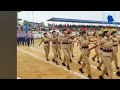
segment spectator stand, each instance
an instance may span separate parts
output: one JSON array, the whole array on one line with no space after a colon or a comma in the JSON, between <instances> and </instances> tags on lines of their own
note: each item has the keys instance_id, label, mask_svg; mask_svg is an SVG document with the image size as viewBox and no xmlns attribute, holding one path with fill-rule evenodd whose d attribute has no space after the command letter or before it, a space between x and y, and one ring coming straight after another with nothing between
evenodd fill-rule
<instances>
[{"instance_id":1,"label":"spectator stand","mask_svg":"<svg viewBox=\"0 0 120 90\"><path fill-rule=\"evenodd\" d=\"M87 30L91 31L91 30L95 31L93 30L100 30L106 28L106 25L109 25L109 23L106 21L102 21L88 20L75 19L61 18L52 18L46 21L48 21L48 25L48 26L53 27L59 28L60 31L61 29L65 28L66 25L68 28L72 28L74 30L72 31L76 31L79 27L79 29L83 28L87 28ZM111 29L114 28L120 28L120 22L112 22L114 23L110 23L111 26L110 27ZM56 23L59 22L59 26L58 24L54 24ZM54 23L50 23L49 25L49 22L53 22ZM72 23L73 24L68 24L68 23ZM116 25L119 25L119 27L118 26L114 26ZM115 25L113 26L111 25ZM65 24L62 24L63 23Z\"/></svg>"}]
</instances>

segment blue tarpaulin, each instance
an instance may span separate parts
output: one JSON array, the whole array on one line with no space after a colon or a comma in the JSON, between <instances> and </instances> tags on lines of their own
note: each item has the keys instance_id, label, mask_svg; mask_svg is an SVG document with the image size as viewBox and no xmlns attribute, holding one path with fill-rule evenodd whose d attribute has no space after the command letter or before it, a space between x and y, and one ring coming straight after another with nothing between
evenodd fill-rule
<instances>
[{"instance_id":1,"label":"blue tarpaulin","mask_svg":"<svg viewBox=\"0 0 120 90\"><path fill-rule=\"evenodd\" d=\"M99 21L91 20L87 20L75 19L61 18L52 18L46 21L51 21L64 22L70 22L83 23L88 23L101 24L109 24L108 21ZM120 22L112 22L114 23L110 23L113 24L120 25Z\"/></svg>"},{"instance_id":2,"label":"blue tarpaulin","mask_svg":"<svg viewBox=\"0 0 120 90\"><path fill-rule=\"evenodd\" d=\"M16 20L21 21L23 19L18 19Z\"/></svg>"}]
</instances>

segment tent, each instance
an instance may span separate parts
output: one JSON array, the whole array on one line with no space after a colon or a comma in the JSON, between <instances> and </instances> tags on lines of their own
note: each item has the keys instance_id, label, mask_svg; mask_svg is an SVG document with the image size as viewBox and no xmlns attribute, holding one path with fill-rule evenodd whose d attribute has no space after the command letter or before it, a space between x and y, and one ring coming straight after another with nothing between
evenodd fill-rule
<instances>
[{"instance_id":1,"label":"tent","mask_svg":"<svg viewBox=\"0 0 120 90\"><path fill-rule=\"evenodd\" d=\"M52 18L46 21L51 21L55 22L53 21L58 22L69 22L82 23L87 23L100 24L109 24L108 22L109 21L102 21L88 20L76 19L62 18ZM111 23L110 24L118 25L120 25L120 22L113 22Z\"/></svg>"},{"instance_id":2,"label":"tent","mask_svg":"<svg viewBox=\"0 0 120 90\"><path fill-rule=\"evenodd\" d=\"M58 32L56 33L60 33L60 31L59 30L50 30L50 34L51 33L54 31Z\"/></svg>"}]
</instances>

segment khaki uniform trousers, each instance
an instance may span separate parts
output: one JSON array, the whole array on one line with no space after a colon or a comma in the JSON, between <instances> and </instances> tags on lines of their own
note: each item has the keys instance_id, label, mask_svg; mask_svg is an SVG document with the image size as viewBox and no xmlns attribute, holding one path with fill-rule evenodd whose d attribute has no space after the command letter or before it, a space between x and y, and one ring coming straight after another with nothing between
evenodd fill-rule
<instances>
[{"instance_id":1,"label":"khaki uniform trousers","mask_svg":"<svg viewBox=\"0 0 120 90\"><path fill-rule=\"evenodd\" d=\"M62 48L62 50L64 54L64 59L63 63L65 63L66 60L67 66L69 66L70 60L70 56L69 52L70 54L69 48Z\"/></svg>"},{"instance_id":2,"label":"khaki uniform trousers","mask_svg":"<svg viewBox=\"0 0 120 90\"><path fill-rule=\"evenodd\" d=\"M102 76L107 73L108 73L108 74L111 80L112 78L113 72L111 63L112 61L112 52L104 52L103 50L102 54L102 58L104 66L103 73L102 71Z\"/></svg>"},{"instance_id":3,"label":"khaki uniform trousers","mask_svg":"<svg viewBox=\"0 0 120 90\"><path fill-rule=\"evenodd\" d=\"M52 49L54 56L53 58L56 62L57 60L57 55L58 49L57 45L53 46L52 45Z\"/></svg>"},{"instance_id":4,"label":"khaki uniform trousers","mask_svg":"<svg viewBox=\"0 0 120 90\"><path fill-rule=\"evenodd\" d=\"M82 54L81 58L83 59L82 69L84 69L85 66L87 66L87 71L88 75L91 75L91 70L89 60L89 55L90 51L88 49L87 47L87 49L83 49L81 50Z\"/></svg>"},{"instance_id":5,"label":"khaki uniform trousers","mask_svg":"<svg viewBox=\"0 0 120 90\"><path fill-rule=\"evenodd\" d=\"M95 53L96 53L93 58L96 58L97 57L98 62L99 60L99 47L96 47L95 49Z\"/></svg>"},{"instance_id":6,"label":"khaki uniform trousers","mask_svg":"<svg viewBox=\"0 0 120 90\"><path fill-rule=\"evenodd\" d=\"M100 56L101 61L99 65L97 66L100 67L101 67L103 63L102 56L102 51L104 50L100 50L99 56Z\"/></svg>"},{"instance_id":7,"label":"khaki uniform trousers","mask_svg":"<svg viewBox=\"0 0 120 90\"><path fill-rule=\"evenodd\" d=\"M44 46L44 48L46 60L48 59L49 51L50 51L50 47L48 46Z\"/></svg>"},{"instance_id":8,"label":"khaki uniform trousers","mask_svg":"<svg viewBox=\"0 0 120 90\"><path fill-rule=\"evenodd\" d=\"M62 46L58 45L58 49L57 54L59 57L60 59L61 57L61 47Z\"/></svg>"},{"instance_id":9,"label":"khaki uniform trousers","mask_svg":"<svg viewBox=\"0 0 120 90\"><path fill-rule=\"evenodd\" d=\"M118 66L118 58L117 58L118 46L113 46L113 60L115 64L116 69Z\"/></svg>"}]
</instances>

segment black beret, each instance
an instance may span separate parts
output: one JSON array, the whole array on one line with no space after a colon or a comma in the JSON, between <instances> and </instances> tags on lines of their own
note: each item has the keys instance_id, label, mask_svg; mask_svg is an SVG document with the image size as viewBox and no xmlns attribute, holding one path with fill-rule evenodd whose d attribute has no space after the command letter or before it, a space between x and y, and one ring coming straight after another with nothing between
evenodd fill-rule
<instances>
[{"instance_id":1,"label":"black beret","mask_svg":"<svg viewBox=\"0 0 120 90\"><path fill-rule=\"evenodd\" d=\"M81 31L80 34L82 35L86 33L86 31Z\"/></svg>"},{"instance_id":2,"label":"black beret","mask_svg":"<svg viewBox=\"0 0 120 90\"><path fill-rule=\"evenodd\" d=\"M112 35L116 33L116 31L112 31L111 34Z\"/></svg>"},{"instance_id":3,"label":"black beret","mask_svg":"<svg viewBox=\"0 0 120 90\"><path fill-rule=\"evenodd\" d=\"M46 34L48 33L44 33L44 37L45 35Z\"/></svg>"},{"instance_id":4,"label":"black beret","mask_svg":"<svg viewBox=\"0 0 120 90\"><path fill-rule=\"evenodd\" d=\"M103 36L105 36L105 34L109 31L103 31Z\"/></svg>"},{"instance_id":5,"label":"black beret","mask_svg":"<svg viewBox=\"0 0 120 90\"><path fill-rule=\"evenodd\" d=\"M52 33L53 34L55 31L52 32Z\"/></svg>"},{"instance_id":6,"label":"black beret","mask_svg":"<svg viewBox=\"0 0 120 90\"><path fill-rule=\"evenodd\" d=\"M62 31L66 31L65 27Z\"/></svg>"},{"instance_id":7,"label":"black beret","mask_svg":"<svg viewBox=\"0 0 120 90\"><path fill-rule=\"evenodd\" d=\"M104 36L103 33L100 33L99 36L103 37Z\"/></svg>"}]
</instances>

